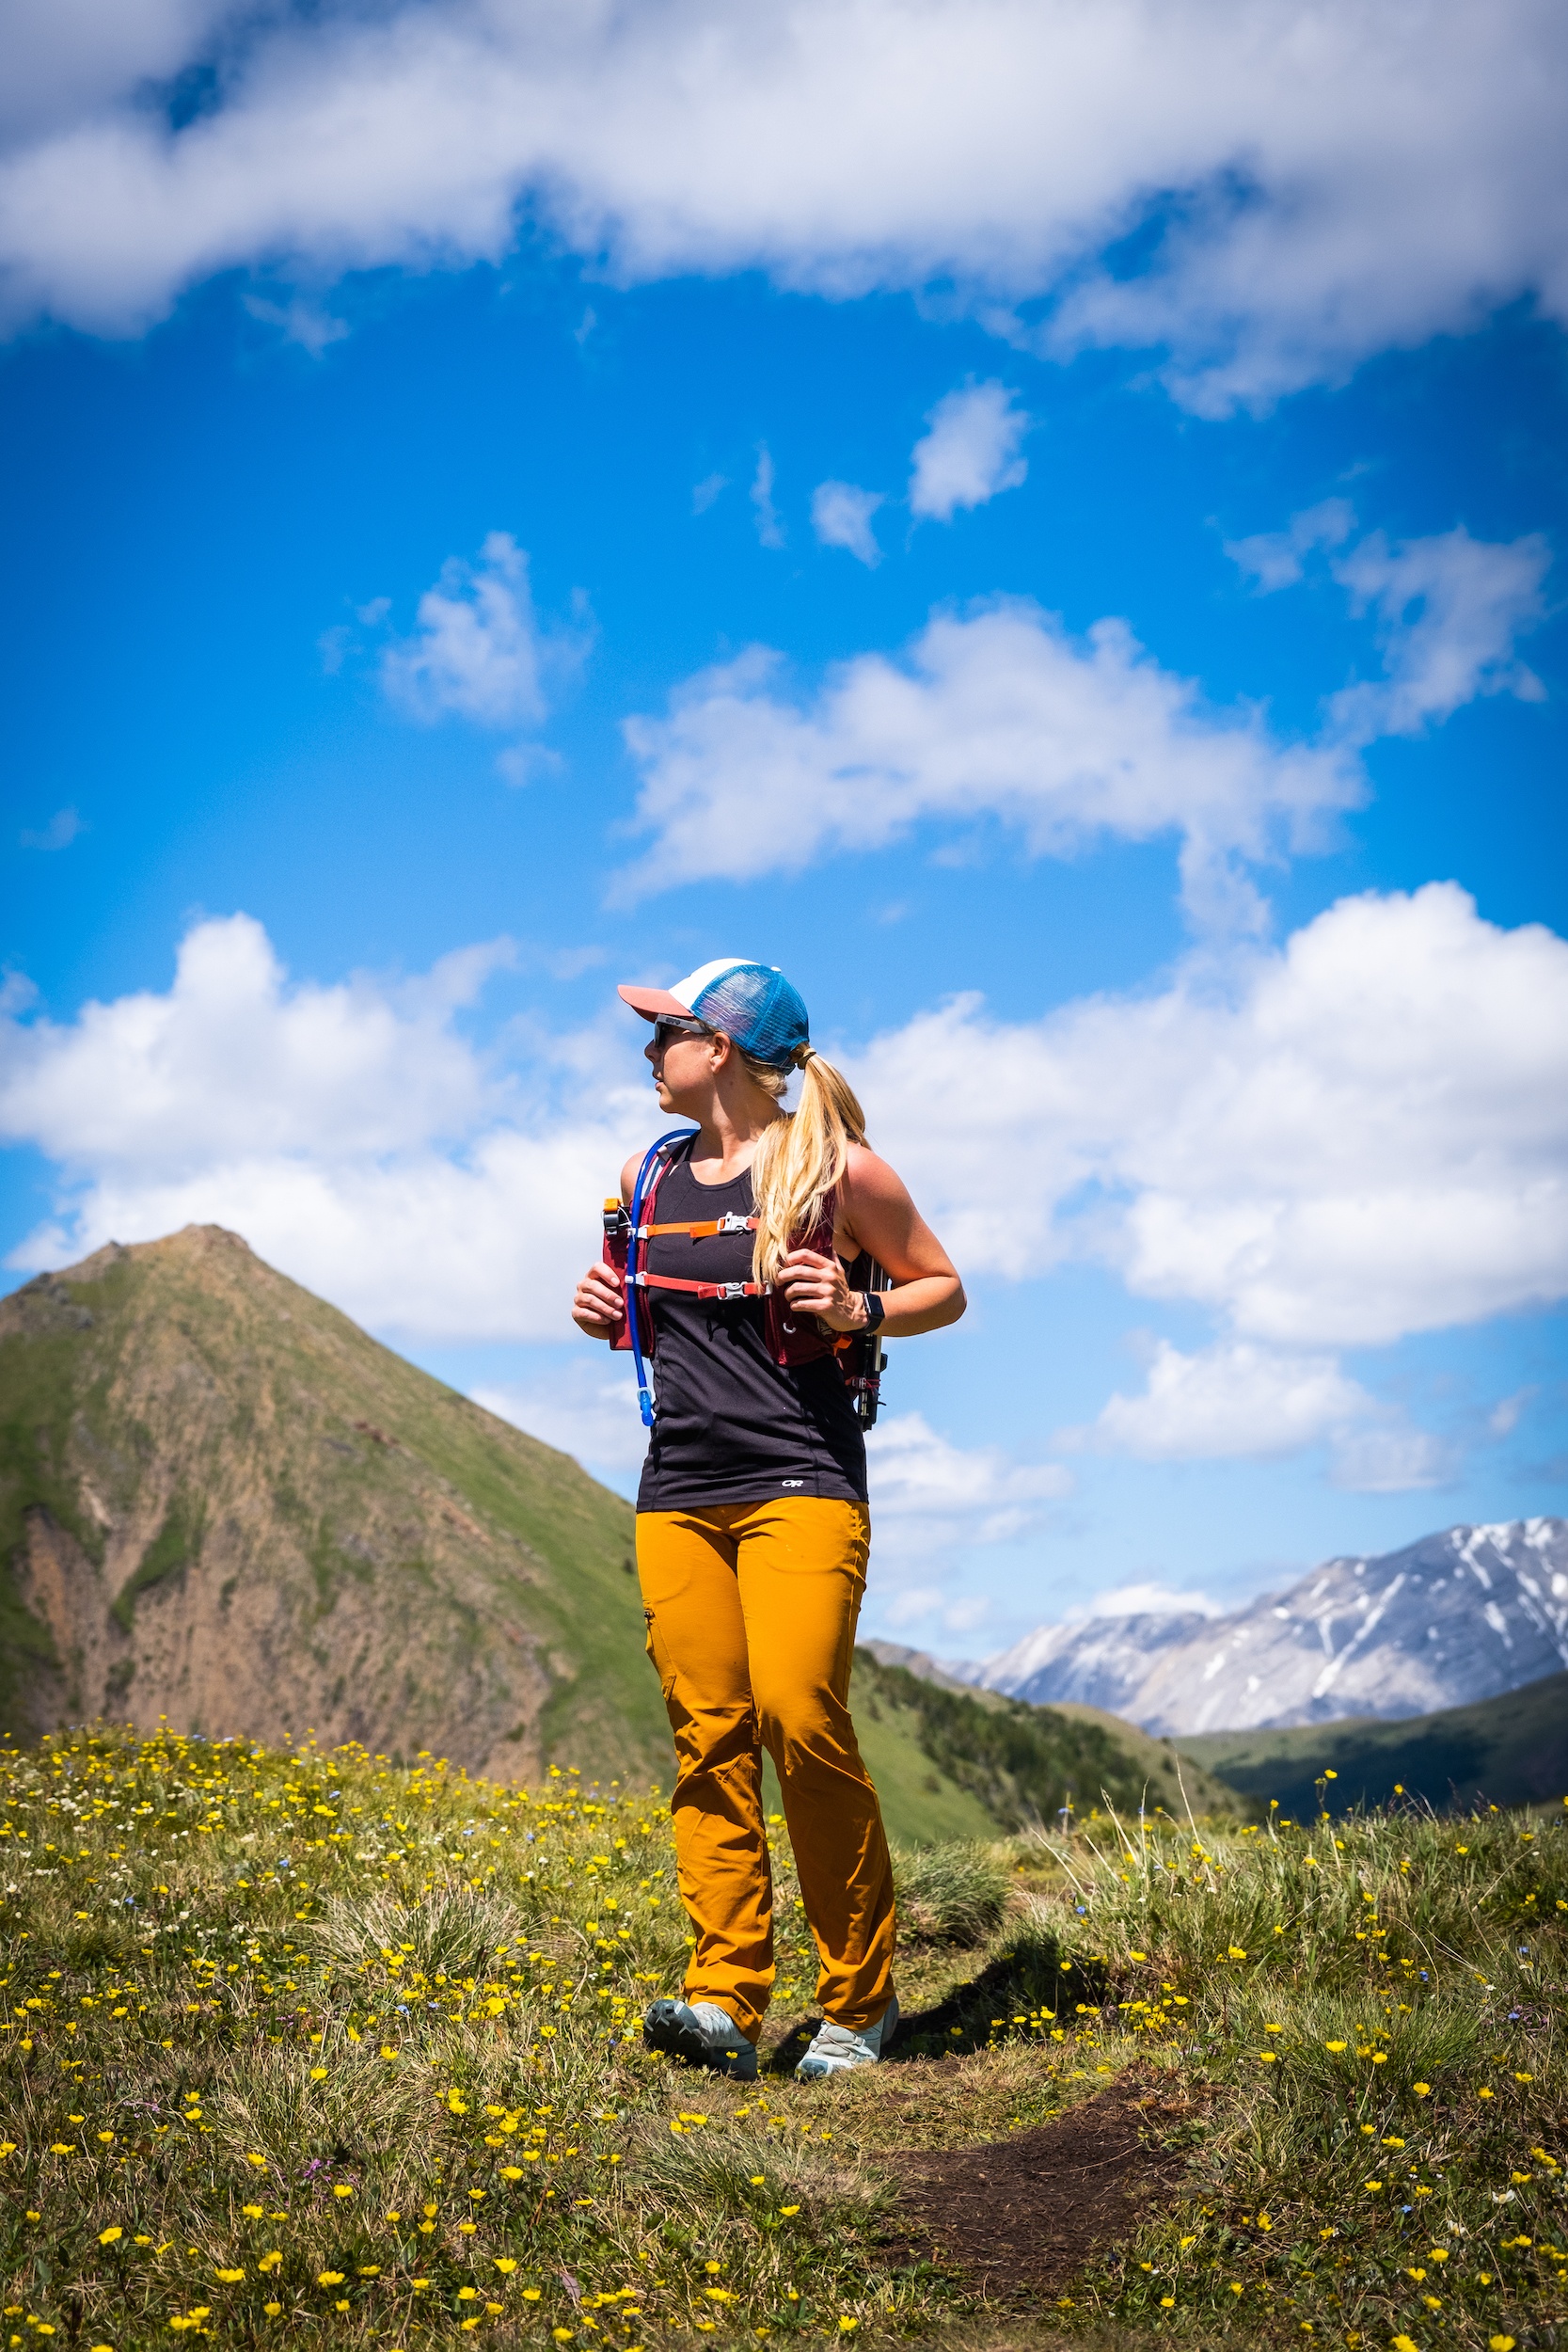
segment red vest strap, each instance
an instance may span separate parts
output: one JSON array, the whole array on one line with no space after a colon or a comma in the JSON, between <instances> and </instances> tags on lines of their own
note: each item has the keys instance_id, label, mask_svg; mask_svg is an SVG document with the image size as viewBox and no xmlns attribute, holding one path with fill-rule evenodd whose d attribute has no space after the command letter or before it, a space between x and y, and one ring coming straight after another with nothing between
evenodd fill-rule
<instances>
[{"instance_id":1,"label":"red vest strap","mask_svg":"<svg viewBox=\"0 0 1568 2352\"><path fill-rule=\"evenodd\" d=\"M627 1276L628 1282L640 1288L682 1292L708 1299L750 1297L768 1295L771 1287L747 1282L704 1282L637 1272Z\"/></svg>"},{"instance_id":2,"label":"red vest strap","mask_svg":"<svg viewBox=\"0 0 1568 2352\"><path fill-rule=\"evenodd\" d=\"M709 1237L721 1233L755 1231L757 1222L755 1216L743 1219L732 1217L701 1222L647 1224L640 1229L639 1239L669 1234L687 1234L693 1238Z\"/></svg>"}]
</instances>

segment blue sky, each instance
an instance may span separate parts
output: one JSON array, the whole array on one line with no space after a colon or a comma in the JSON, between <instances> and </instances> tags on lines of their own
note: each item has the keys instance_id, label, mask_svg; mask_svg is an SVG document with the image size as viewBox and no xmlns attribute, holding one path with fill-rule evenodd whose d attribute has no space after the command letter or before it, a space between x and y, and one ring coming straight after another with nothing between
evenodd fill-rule
<instances>
[{"instance_id":1,"label":"blue sky","mask_svg":"<svg viewBox=\"0 0 1568 2352\"><path fill-rule=\"evenodd\" d=\"M1232 8L1176 8L1192 55L1126 56L1109 9L932 8L894 96L878 72L895 12L763 11L683 84L668 58L721 22L698 7L623 12L551 44L523 7L255 17L147 2L108 58L58 11L24 19L0 176L8 739L0 1186L8 1278L211 1216L436 1371L628 1486L638 1445L628 1380L563 1327L601 1188L656 1116L613 986L739 952L783 964L971 1281L973 1313L956 1332L894 1350L868 1627L969 1655L1133 1585L1241 1597L1336 1550L1383 1550L1444 1522L1563 1510L1568 1265L1568 862L1564 853L1564 351L1560 267L1538 224L1562 213L1562 39L1547 10L1504 7L1481 28L1439 5L1449 47L1330 7L1313 71L1262 39L1237 63ZM1377 103L1396 77L1417 96L1395 127Z\"/></svg>"}]
</instances>

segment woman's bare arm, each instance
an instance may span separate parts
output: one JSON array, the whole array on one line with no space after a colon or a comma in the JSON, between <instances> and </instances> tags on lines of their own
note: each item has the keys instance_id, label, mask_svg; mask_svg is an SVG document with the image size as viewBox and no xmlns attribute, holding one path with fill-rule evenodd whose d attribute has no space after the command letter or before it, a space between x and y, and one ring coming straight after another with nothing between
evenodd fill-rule
<instances>
[{"instance_id":1,"label":"woman's bare arm","mask_svg":"<svg viewBox=\"0 0 1568 2352\"><path fill-rule=\"evenodd\" d=\"M911 1336L943 1327L960 1318L968 1305L959 1277L896 1172L867 1147L852 1145L840 1192L835 1243L849 1259L865 1249L889 1273L894 1287L882 1294L885 1307L883 1328L889 1337ZM858 1295L850 1292L840 1262L798 1249L785 1258L780 1280L796 1310L816 1314L835 1330L861 1328L865 1312Z\"/></svg>"}]
</instances>

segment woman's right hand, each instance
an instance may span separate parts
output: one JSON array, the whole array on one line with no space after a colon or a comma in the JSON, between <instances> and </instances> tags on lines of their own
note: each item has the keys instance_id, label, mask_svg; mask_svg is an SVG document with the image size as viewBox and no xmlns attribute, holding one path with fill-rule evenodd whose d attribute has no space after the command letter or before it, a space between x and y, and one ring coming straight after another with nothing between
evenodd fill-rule
<instances>
[{"instance_id":1,"label":"woman's right hand","mask_svg":"<svg viewBox=\"0 0 1568 2352\"><path fill-rule=\"evenodd\" d=\"M607 1342L612 1339L624 1312L622 1277L603 1261L593 1263L577 1285L571 1316L578 1327L589 1337Z\"/></svg>"}]
</instances>

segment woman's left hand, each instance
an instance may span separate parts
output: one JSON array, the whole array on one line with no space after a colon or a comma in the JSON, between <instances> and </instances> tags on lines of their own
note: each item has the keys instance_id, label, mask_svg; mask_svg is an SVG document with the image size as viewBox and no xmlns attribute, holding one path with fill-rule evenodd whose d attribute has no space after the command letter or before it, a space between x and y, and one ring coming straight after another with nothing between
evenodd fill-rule
<instances>
[{"instance_id":1,"label":"woman's left hand","mask_svg":"<svg viewBox=\"0 0 1568 2352\"><path fill-rule=\"evenodd\" d=\"M850 1290L840 1260L801 1248L790 1251L783 1262L777 1283L795 1313L813 1314L831 1328L842 1332L861 1329L866 1316L861 1295Z\"/></svg>"}]
</instances>

